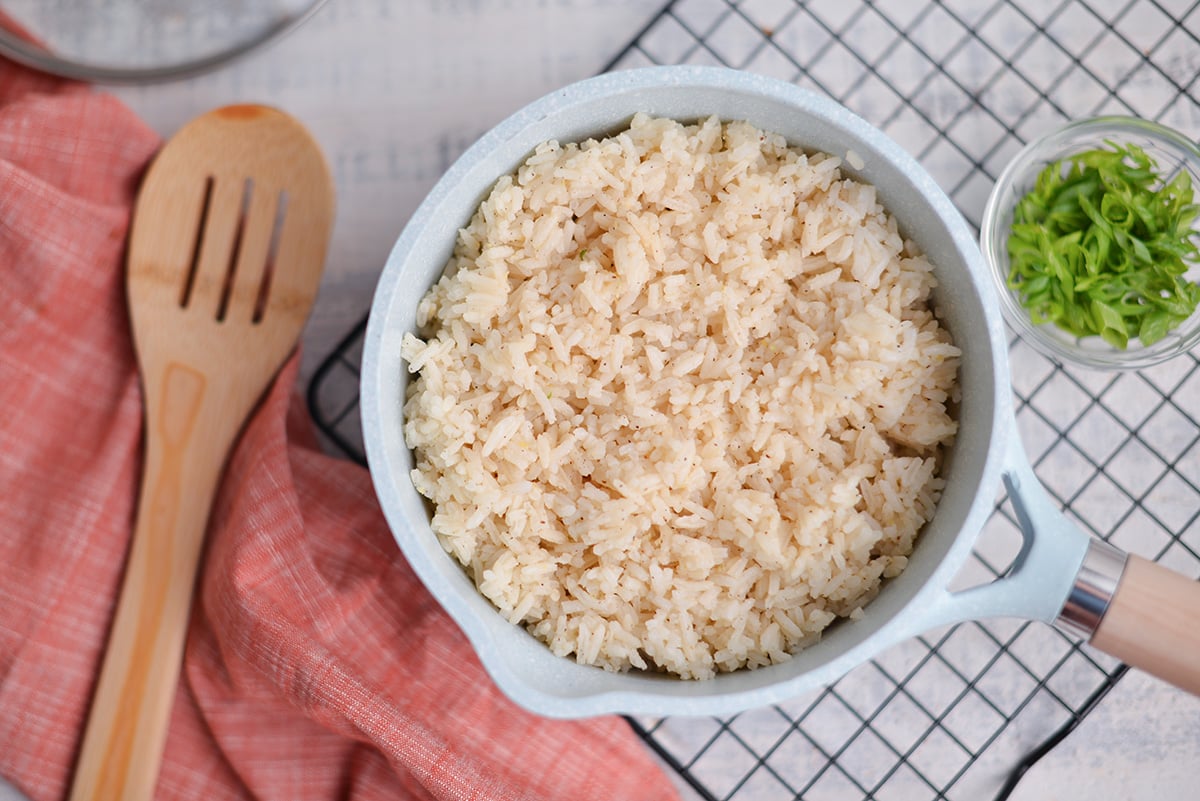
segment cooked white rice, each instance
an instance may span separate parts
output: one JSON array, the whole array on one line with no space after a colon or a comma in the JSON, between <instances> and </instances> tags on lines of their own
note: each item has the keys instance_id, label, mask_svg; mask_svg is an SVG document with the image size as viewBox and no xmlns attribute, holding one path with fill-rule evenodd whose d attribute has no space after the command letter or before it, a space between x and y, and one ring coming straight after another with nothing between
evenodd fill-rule
<instances>
[{"instance_id":1,"label":"cooked white rice","mask_svg":"<svg viewBox=\"0 0 1200 801\"><path fill-rule=\"evenodd\" d=\"M445 275L419 304L421 335L405 337L402 353L415 377L405 406L407 442L417 453L414 486L434 503L433 530L496 607L565 657L615 670L664 670L690 679L786 660L841 615L857 619L884 579L898 574L940 496L939 455L957 431L946 404L956 398L957 350L930 310L931 266L878 203L873 187L842 177L837 157L789 148L781 136L711 118L693 126L639 114L627 131L598 142L541 144L513 176L501 178L460 236Z\"/></svg>"}]
</instances>

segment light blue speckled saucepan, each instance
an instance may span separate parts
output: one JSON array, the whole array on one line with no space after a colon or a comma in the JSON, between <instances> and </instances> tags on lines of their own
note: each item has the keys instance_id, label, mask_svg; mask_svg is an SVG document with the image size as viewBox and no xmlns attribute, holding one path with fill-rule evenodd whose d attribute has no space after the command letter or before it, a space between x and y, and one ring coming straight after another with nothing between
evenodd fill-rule
<instances>
[{"instance_id":1,"label":"light blue speckled saucepan","mask_svg":"<svg viewBox=\"0 0 1200 801\"><path fill-rule=\"evenodd\" d=\"M781 82L722 68L658 67L606 75L577 83L534 102L489 131L454 164L413 215L391 253L378 284L366 336L362 370L361 401L366 449L379 500L400 547L419 577L466 634L495 682L517 703L548 716L579 717L611 712L660 715L722 715L791 698L831 682L891 645L944 624L993 617L1017 617L1059 623L1123 658L1200 693L1200 591L1195 583L1096 541L1067 521L1037 481L1018 440L1010 391L1005 333L986 267L970 229L948 198L912 157L875 128L833 101ZM961 349L959 433L945 463L946 488L933 520L923 530L905 572L886 582L860 622L839 621L820 640L783 664L689 682L653 673L612 673L552 655L546 646L502 617L440 545L430 527L428 506L409 479L415 461L403 438L402 403L410 376L400 356L401 337L414 329L417 302L443 272L457 235L499 176L512 172L544 140L575 141L617 133L638 111L690 122L713 114L783 134L792 145L842 156L853 150L862 160L861 170L844 165L847 174L876 186L880 200L934 263L939 286L933 299L940 317ZM957 593L948 590L991 512L1003 481L1023 522L1023 549L1007 575L991 583Z\"/></svg>"}]
</instances>

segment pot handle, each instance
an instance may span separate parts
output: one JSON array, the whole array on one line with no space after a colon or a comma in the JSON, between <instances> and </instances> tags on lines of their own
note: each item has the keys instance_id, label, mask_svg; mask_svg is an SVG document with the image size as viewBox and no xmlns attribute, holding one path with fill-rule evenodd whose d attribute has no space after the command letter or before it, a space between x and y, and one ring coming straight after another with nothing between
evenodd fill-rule
<instances>
[{"instance_id":1,"label":"pot handle","mask_svg":"<svg viewBox=\"0 0 1200 801\"><path fill-rule=\"evenodd\" d=\"M1045 621L1086 640L1097 649L1192 693L1200 696L1200 583L1138 556L1130 555L1090 535L1069 520L1039 482L1015 432L1015 423L1007 442L1003 479L1023 537L1022 547L1006 574L989 583L953 593L944 587L930 588L920 614L904 634L914 636L941 625L998 617L1013 617Z\"/></svg>"},{"instance_id":2,"label":"pot handle","mask_svg":"<svg viewBox=\"0 0 1200 801\"><path fill-rule=\"evenodd\" d=\"M1007 572L989 583L954 592L942 589L934 602L935 616L943 623L1001 617L1013 617L1051 622L1055 620L1071 588L1073 579L1084 558L1091 538L1067 518L1037 479L1016 433L1014 424L1007 442L1003 480L1013 509L1018 520L1022 541L1020 550Z\"/></svg>"},{"instance_id":3,"label":"pot handle","mask_svg":"<svg viewBox=\"0 0 1200 801\"><path fill-rule=\"evenodd\" d=\"M1200 583L1162 566L1135 555L1128 555L1116 587L1090 639L1090 644L1102 651L1191 693L1200 695Z\"/></svg>"},{"instance_id":4,"label":"pot handle","mask_svg":"<svg viewBox=\"0 0 1200 801\"><path fill-rule=\"evenodd\" d=\"M1200 695L1200 583L1158 564L1127 553L1088 534L1068 520L1037 479L1017 437L1009 440L1004 481L1023 536L1023 546L1008 573L989 584L956 593L944 593L943 609L961 614L965 600L973 617L1018 616L1049 622L1090 642L1093 647L1191 693Z\"/></svg>"}]
</instances>

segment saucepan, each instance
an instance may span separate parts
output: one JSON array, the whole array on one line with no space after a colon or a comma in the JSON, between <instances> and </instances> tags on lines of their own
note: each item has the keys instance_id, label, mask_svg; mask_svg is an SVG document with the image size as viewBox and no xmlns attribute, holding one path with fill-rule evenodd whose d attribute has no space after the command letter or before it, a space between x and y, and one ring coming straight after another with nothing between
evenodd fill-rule
<instances>
[{"instance_id":1,"label":"saucepan","mask_svg":"<svg viewBox=\"0 0 1200 801\"><path fill-rule=\"evenodd\" d=\"M1017 434L1007 361L1007 341L991 280L970 228L941 189L910 155L879 131L832 100L779 81L727 69L699 67L655 67L605 75L577 83L538 100L497 125L464 154L430 192L401 233L379 279L366 334L361 383L362 419L369 465L382 508L400 548L416 573L469 639L481 661L500 688L520 705L547 716L580 717L604 713L717 716L782 701L831 683L857 665L905 639L951 623L997 617L1036 619L1064 627L1109 653L1197 693L1200 688L1200 585L1148 561L1127 555L1080 530L1066 518L1036 479ZM458 232L499 177L512 172L543 140L576 141L613 134L627 125L637 111L688 121L714 115L783 134L791 145L846 157L843 169L854 178L874 184L881 202L933 262L938 285L932 303L961 350L959 433L944 462L945 489L933 519L923 529L904 573L886 581L861 620L837 622L815 643L783 663L692 682L652 672L613 673L557 656L522 628L510 624L477 590L463 568L445 552L430 527L430 510L409 479L415 460L404 441L402 407L410 375L400 355L401 337L414 330L418 300L443 272ZM1004 486L1022 527L1022 548L1006 574L990 583L959 591L949 590Z\"/></svg>"}]
</instances>

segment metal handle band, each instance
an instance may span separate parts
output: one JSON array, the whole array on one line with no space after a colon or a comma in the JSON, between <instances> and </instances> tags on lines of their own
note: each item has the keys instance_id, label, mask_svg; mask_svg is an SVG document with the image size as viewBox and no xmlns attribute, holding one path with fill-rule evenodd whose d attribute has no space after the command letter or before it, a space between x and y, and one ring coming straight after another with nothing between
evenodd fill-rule
<instances>
[{"instance_id":1,"label":"metal handle band","mask_svg":"<svg viewBox=\"0 0 1200 801\"><path fill-rule=\"evenodd\" d=\"M1092 539L1089 544L1081 566L1065 603L1056 621L1059 627L1086 640L1096 631L1117 588L1126 563L1127 553L1099 539Z\"/></svg>"}]
</instances>

